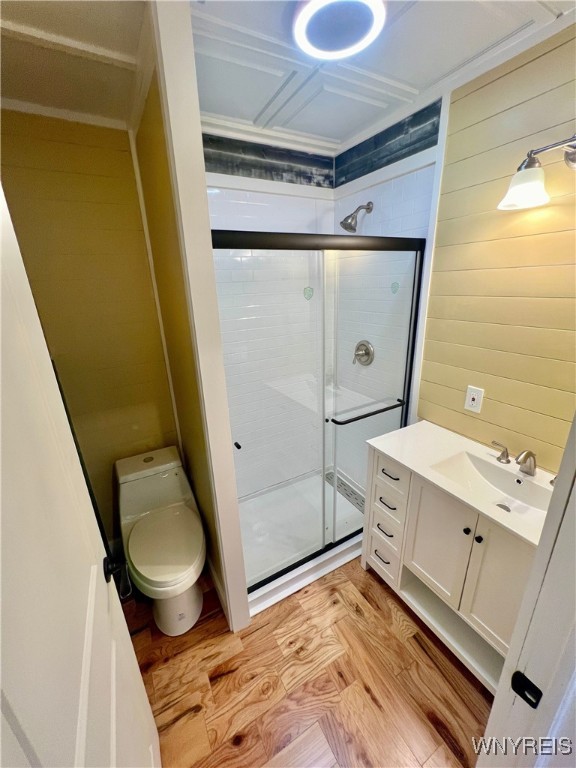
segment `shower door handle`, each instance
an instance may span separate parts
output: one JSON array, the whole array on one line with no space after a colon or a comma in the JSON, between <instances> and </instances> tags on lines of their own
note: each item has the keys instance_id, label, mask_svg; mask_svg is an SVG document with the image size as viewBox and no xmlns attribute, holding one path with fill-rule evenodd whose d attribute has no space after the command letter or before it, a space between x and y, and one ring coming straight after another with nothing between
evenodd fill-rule
<instances>
[{"instance_id":1,"label":"shower door handle","mask_svg":"<svg viewBox=\"0 0 576 768\"><path fill-rule=\"evenodd\" d=\"M397 403L368 413L357 416L344 420L339 420L332 418L329 420L334 424L339 425L345 425L361 420L395 409L402 407L405 403L405 401L401 399L397 399Z\"/></svg>"}]
</instances>

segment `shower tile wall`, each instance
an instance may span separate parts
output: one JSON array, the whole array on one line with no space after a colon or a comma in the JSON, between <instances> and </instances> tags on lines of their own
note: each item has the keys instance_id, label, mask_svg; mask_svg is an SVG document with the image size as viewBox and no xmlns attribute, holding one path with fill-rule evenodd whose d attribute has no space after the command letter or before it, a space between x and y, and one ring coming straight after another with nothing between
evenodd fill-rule
<instances>
[{"instance_id":1,"label":"shower tile wall","mask_svg":"<svg viewBox=\"0 0 576 768\"><path fill-rule=\"evenodd\" d=\"M321 466L321 447L317 436L318 424L311 428L321 380L321 349L312 349L306 342L309 333L320 339L321 306L319 286L308 268L308 259L285 252L272 258L277 271L270 271L263 254L252 258L247 251L242 258L236 253L236 261L221 251L216 255L215 266L233 440L242 446L235 454L238 495L243 497L298 476L319 470ZM215 186L212 182L221 180L209 173L208 198L212 228L282 232L332 233L334 204L321 190L318 196L302 196L300 187L294 184L295 194L270 193L271 182L263 182L263 192ZM304 302L312 325L304 329L299 321ZM308 302L303 298L303 289L309 286L315 289L315 296ZM283 378L281 390L268 384Z\"/></svg>"},{"instance_id":2,"label":"shower tile wall","mask_svg":"<svg viewBox=\"0 0 576 768\"><path fill-rule=\"evenodd\" d=\"M376 400L397 394L402 387L406 338L398 335L397 328L410 310L412 287L411 279L413 260L408 254L378 253L371 256L356 256L351 254L340 259L340 275L338 321L338 385L366 395ZM373 212L359 219L358 235L426 237L431 201L434 167L430 166L337 200L335 207L335 221L339 222L346 214L369 199L374 202ZM375 360L370 366L352 365L354 346L361 338L372 342L375 348Z\"/></svg>"},{"instance_id":3,"label":"shower tile wall","mask_svg":"<svg viewBox=\"0 0 576 768\"><path fill-rule=\"evenodd\" d=\"M211 226L215 229L249 230L275 232L294 232L332 234L333 230L333 218L334 202L319 195L318 197L283 194L272 194L266 191L261 192L238 189L230 189L209 185L208 194ZM297 193L301 188L293 184ZM267 182L268 187L273 183Z\"/></svg>"},{"instance_id":4,"label":"shower tile wall","mask_svg":"<svg viewBox=\"0 0 576 768\"><path fill-rule=\"evenodd\" d=\"M353 194L338 197L335 204L335 212L334 231L342 232L337 223L358 206L370 200L375 204L371 214L360 213L358 230L357 234L369 236L390 236L427 237L434 175L434 164L402 176L369 186ZM338 191L343 192L347 186L342 186Z\"/></svg>"},{"instance_id":5,"label":"shower tile wall","mask_svg":"<svg viewBox=\"0 0 576 768\"><path fill-rule=\"evenodd\" d=\"M337 386L359 393L376 401L388 397L402 397L413 283L414 253L379 252L357 254L353 252L339 255L339 279L337 329L338 366L336 380ZM375 353L373 362L368 366L353 363L353 354L357 341L367 339L373 345Z\"/></svg>"},{"instance_id":6,"label":"shower tile wall","mask_svg":"<svg viewBox=\"0 0 576 768\"><path fill-rule=\"evenodd\" d=\"M377 252L372 254L342 254L339 259L339 284L336 338L337 342L336 401L338 410L339 393L344 389L344 398L349 399L347 392L358 393L377 402L387 398L398 399L403 395L414 270L414 253ZM362 421L337 427L337 461L340 474L361 488L365 486L367 439L400 426L400 409ZM367 339L374 346L374 360L368 367L353 363L353 354L357 341Z\"/></svg>"},{"instance_id":7,"label":"shower tile wall","mask_svg":"<svg viewBox=\"0 0 576 768\"><path fill-rule=\"evenodd\" d=\"M321 469L321 385L322 346L321 337L322 303L321 278L318 259L303 252L279 251L220 250L215 253L216 277L233 441L241 447L234 450L238 492L240 498ZM303 295L306 287L314 289L310 300Z\"/></svg>"},{"instance_id":8,"label":"shower tile wall","mask_svg":"<svg viewBox=\"0 0 576 768\"><path fill-rule=\"evenodd\" d=\"M252 264L249 255L234 263L220 252L215 263L233 436L243 447L235 452L239 496L244 496L320 468L319 446L309 444L306 450L292 448L301 428L308 428L310 413L300 400L310 398L314 381L321 382L320 351L303 353L300 341L288 352L283 333L298 341L297 315L305 286L310 283L304 266L291 263L292 277L286 272L288 252L277 257L283 278ZM322 189L316 197L284 194L284 187L279 195L270 192L272 184L263 182L261 192L253 189L226 189L223 178L209 173L209 205L212 228L294 232L343 233L337 223L358 205L373 199L374 212L360 221L358 234L426 237L434 168L430 166L383 183L377 183L376 174L371 174L372 187L329 201ZM377 399L395 393L403 376L403 364L398 363L401 345L396 334L385 330L387 318L383 312L380 288L390 297L387 307L400 314L408 309L411 289L403 281L403 268L393 254L380 254L370 267L369 286L355 279L352 259L341 268L341 292L338 384ZM367 429L379 434L394 426L398 411L338 429L347 430L345 439L338 439L338 465L361 489L365 484L364 443ZM285 375L292 365L291 382L285 382L281 411L291 432L285 433L283 446L269 443L279 408L277 396L259 397L257 409L247 406L249 381L264 382ZM353 342L367 337L376 346L376 361L371 367L351 366ZM396 344L396 354L379 355L386 335ZM252 349L259 349L259 359L247 370L246 358ZM332 347L333 329L326 327L326 350ZM367 291L373 291L374 305L366 307ZM241 330L241 317L249 318L250 329ZM282 463L269 458L281 450ZM392 282L399 282L398 293L391 293ZM327 372L330 377L331 357L327 356ZM321 322L317 311L312 322ZM320 307L312 300L309 308Z\"/></svg>"},{"instance_id":9,"label":"shower tile wall","mask_svg":"<svg viewBox=\"0 0 576 768\"><path fill-rule=\"evenodd\" d=\"M409 317L412 292L413 254L378 253L373 256L348 256L340 259L340 274L337 343L338 370L336 379L338 386L379 400L385 397L401 397L404 377L407 334L399 332ZM430 166L336 200L335 223L367 200L373 200L374 212L359 219L358 235L427 237L434 168ZM341 473L361 487L365 486L366 462L364 452L365 440L398 426L399 410L338 428L338 465ZM354 345L361 339L368 339L375 348L374 362L369 366L352 365ZM363 277L358 277L360 263Z\"/></svg>"}]
</instances>

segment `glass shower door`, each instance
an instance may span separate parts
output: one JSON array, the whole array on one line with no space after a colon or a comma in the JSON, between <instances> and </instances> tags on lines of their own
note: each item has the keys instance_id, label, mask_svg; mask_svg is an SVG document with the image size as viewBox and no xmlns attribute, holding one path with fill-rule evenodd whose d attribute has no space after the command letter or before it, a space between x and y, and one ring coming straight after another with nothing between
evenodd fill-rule
<instances>
[{"instance_id":1,"label":"glass shower door","mask_svg":"<svg viewBox=\"0 0 576 768\"><path fill-rule=\"evenodd\" d=\"M423 239L379 238L214 230L213 235L216 278L245 565L249 593L362 531L368 448L365 440L404 425L408 397Z\"/></svg>"},{"instance_id":2,"label":"glass shower door","mask_svg":"<svg viewBox=\"0 0 576 768\"><path fill-rule=\"evenodd\" d=\"M367 440L399 428L405 423L405 404L408 400L417 296L417 260L415 251L348 251L326 251L326 334L332 349L327 358L326 377L328 427L326 433L326 477L331 493L327 496L326 527L328 541L338 542L362 529L368 453Z\"/></svg>"},{"instance_id":3,"label":"glass shower door","mask_svg":"<svg viewBox=\"0 0 576 768\"><path fill-rule=\"evenodd\" d=\"M241 526L248 587L253 588L324 547L324 486L323 479L324 365L322 253L315 251L235 248L215 250L215 267L236 474Z\"/></svg>"}]
</instances>

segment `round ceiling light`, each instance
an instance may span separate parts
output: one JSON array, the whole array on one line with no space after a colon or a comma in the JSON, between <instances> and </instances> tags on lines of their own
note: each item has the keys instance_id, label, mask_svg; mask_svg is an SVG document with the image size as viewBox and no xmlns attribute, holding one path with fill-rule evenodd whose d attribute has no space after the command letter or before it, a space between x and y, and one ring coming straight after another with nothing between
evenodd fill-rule
<instances>
[{"instance_id":1,"label":"round ceiling light","mask_svg":"<svg viewBox=\"0 0 576 768\"><path fill-rule=\"evenodd\" d=\"M337 60L349 57L365 49L377 38L384 26L386 15L383 0L310 0L299 8L294 23L294 38L301 50L312 57L324 60Z\"/></svg>"}]
</instances>

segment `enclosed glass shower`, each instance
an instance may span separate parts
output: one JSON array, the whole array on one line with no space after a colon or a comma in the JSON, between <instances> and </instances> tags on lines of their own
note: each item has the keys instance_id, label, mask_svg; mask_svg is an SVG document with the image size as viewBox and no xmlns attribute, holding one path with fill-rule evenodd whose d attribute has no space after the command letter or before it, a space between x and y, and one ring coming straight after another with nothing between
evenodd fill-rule
<instances>
[{"instance_id":1,"label":"enclosed glass shower","mask_svg":"<svg viewBox=\"0 0 576 768\"><path fill-rule=\"evenodd\" d=\"M424 239L283 234L214 230L213 235L215 267L246 574L249 592L362 530L367 467L367 439L396 429L406 423Z\"/></svg>"}]
</instances>

